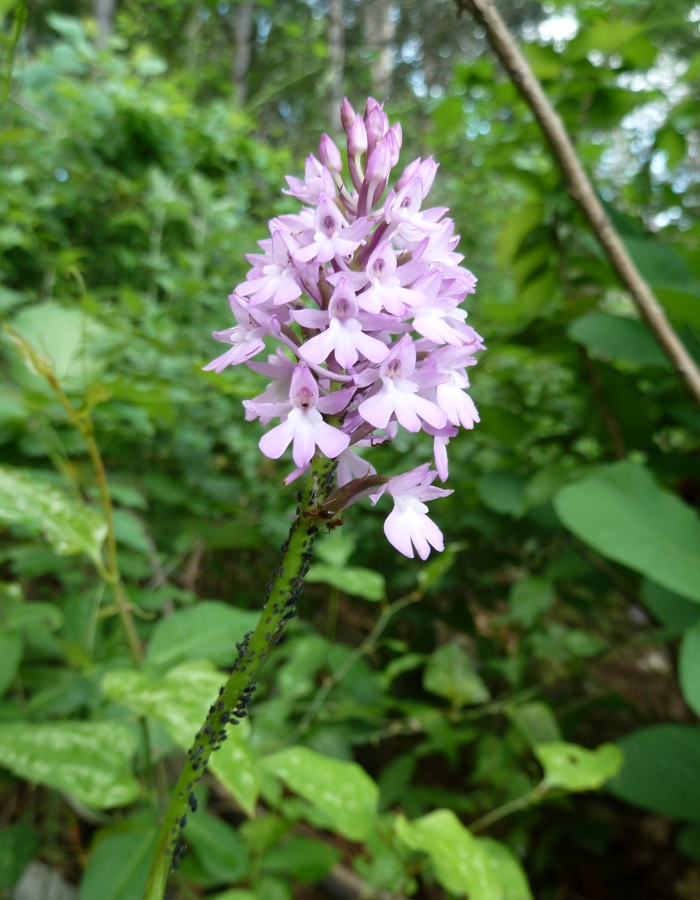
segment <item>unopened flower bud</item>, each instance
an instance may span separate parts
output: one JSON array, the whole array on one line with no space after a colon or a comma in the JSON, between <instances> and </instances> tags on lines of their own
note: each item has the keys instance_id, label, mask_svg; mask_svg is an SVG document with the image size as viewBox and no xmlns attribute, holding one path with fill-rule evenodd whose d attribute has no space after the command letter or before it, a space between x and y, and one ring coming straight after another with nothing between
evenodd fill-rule
<instances>
[{"instance_id":1,"label":"unopened flower bud","mask_svg":"<svg viewBox=\"0 0 700 900\"><path fill-rule=\"evenodd\" d=\"M367 163L365 175L368 182L378 183L387 179L392 167L392 162L393 150L392 143L396 144L393 135L388 134L385 138L380 141L370 155Z\"/></svg>"},{"instance_id":2,"label":"unopened flower bud","mask_svg":"<svg viewBox=\"0 0 700 900\"><path fill-rule=\"evenodd\" d=\"M402 131L400 123L396 123L389 131L388 134L392 136L393 140L391 143L392 154L391 161L391 167L395 166L398 162L402 143Z\"/></svg>"},{"instance_id":3,"label":"unopened flower bud","mask_svg":"<svg viewBox=\"0 0 700 900\"><path fill-rule=\"evenodd\" d=\"M387 115L383 111L382 105L372 98L368 99L364 117L364 123L367 131L369 152L371 152L374 148L385 135L389 129L389 123Z\"/></svg>"},{"instance_id":4,"label":"unopened flower bud","mask_svg":"<svg viewBox=\"0 0 700 900\"><path fill-rule=\"evenodd\" d=\"M347 132L348 136L348 152L351 156L355 156L363 154L367 151L368 145L368 139L367 134L363 120L358 114Z\"/></svg>"},{"instance_id":5,"label":"unopened flower bud","mask_svg":"<svg viewBox=\"0 0 700 900\"><path fill-rule=\"evenodd\" d=\"M320 159L324 166L333 173L341 174L343 166L341 154L338 148L329 135L324 133L321 137L320 141L319 152Z\"/></svg>"},{"instance_id":6,"label":"unopened flower bud","mask_svg":"<svg viewBox=\"0 0 700 900\"><path fill-rule=\"evenodd\" d=\"M356 114L347 98L344 98L341 107L340 115L343 128L346 132L348 132L356 118Z\"/></svg>"}]
</instances>

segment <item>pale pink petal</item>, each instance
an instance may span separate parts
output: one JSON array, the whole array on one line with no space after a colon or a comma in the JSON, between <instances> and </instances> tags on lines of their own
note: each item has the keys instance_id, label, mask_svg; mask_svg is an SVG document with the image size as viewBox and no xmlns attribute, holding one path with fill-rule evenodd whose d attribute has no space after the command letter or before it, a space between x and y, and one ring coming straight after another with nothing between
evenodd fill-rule
<instances>
[{"instance_id":1,"label":"pale pink petal","mask_svg":"<svg viewBox=\"0 0 700 900\"><path fill-rule=\"evenodd\" d=\"M334 349L334 338L333 333L329 329L312 338L303 344L299 349L300 356L308 362L317 365L325 361L330 354Z\"/></svg>"},{"instance_id":2,"label":"pale pink petal","mask_svg":"<svg viewBox=\"0 0 700 900\"><path fill-rule=\"evenodd\" d=\"M390 418L394 411L394 405L386 390L382 389L379 393L361 403L358 410L363 419L372 425L377 428L385 428L388 423Z\"/></svg>"},{"instance_id":3,"label":"pale pink petal","mask_svg":"<svg viewBox=\"0 0 700 900\"><path fill-rule=\"evenodd\" d=\"M293 421L287 420L274 428L262 436L259 443L260 450L269 458L276 459L281 456L295 437L295 429Z\"/></svg>"},{"instance_id":4,"label":"pale pink petal","mask_svg":"<svg viewBox=\"0 0 700 900\"><path fill-rule=\"evenodd\" d=\"M355 336L355 345L362 355L374 363L379 363L385 360L389 354L389 348L381 341L359 331Z\"/></svg>"},{"instance_id":5,"label":"pale pink petal","mask_svg":"<svg viewBox=\"0 0 700 900\"><path fill-rule=\"evenodd\" d=\"M384 526L384 533L391 544L400 552L409 558L413 558L414 554L409 533L406 527L405 517L395 508L389 515L385 521Z\"/></svg>"},{"instance_id":6,"label":"pale pink petal","mask_svg":"<svg viewBox=\"0 0 700 900\"><path fill-rule=\"evenodd\" d=\"M337 429L325 422L321 422L314 427L314 435L315 441L321 450L328 458L333 459L340 455L349 446L350 436Z\"/></svg>"}]
</instances>

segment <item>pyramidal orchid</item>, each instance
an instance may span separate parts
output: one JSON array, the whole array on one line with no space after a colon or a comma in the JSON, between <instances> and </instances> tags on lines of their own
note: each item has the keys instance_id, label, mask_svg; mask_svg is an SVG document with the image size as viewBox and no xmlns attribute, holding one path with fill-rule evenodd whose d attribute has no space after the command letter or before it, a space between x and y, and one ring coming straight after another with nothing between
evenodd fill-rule
<instances>
[{"instance_id":1,"label":"pyramidal orchid","mask_svg":"<svg viewBox=\"0 0 700 900\"><path fill-rule=\"evenodd\" d=\"M302 178L288 176L286 193L301 202L299 211L269 221L270 237L260 242L262 253L247 256L252 268L228 300L236 324L212 336L231 347L205 367L219 373L229 366L243 364L272 378L263 394L244 402L247 420L259 418L264 426L280 419L260 440L261 453L277 460L291 446L295 469L284 482L289 483L309 468L316 454L337 462L337 489L328 493L319 512L330 518L378 485L382 486L371 496L374 504L386 493L395 501L384 528L387 538L402 554L427 558L431 547L442 551L444 538L428 516L426 502L452 492L431 486L437 476L444 482L448 474L447 446L460 427L470 429L479 421L466 372L483 346L482 338L468 325L462 303L475 289L476 277L461 265L463 258L456 250L459 239L446 209L425 203L439 168L433 158L413 160L390 186L402 143L400 125L391 126L382 105L370 98L362 116L345 99L341 117L347 140L347 179L340 150L328 135L322 135L318 158L310 155ZM400 428L413 433L423 430L433 437L435 471L427 464L393 478L377 475L374 466L353 450L392 441ZM257 359L273 341L279 346L267 362Z\"/></svg>"}]
</instances>

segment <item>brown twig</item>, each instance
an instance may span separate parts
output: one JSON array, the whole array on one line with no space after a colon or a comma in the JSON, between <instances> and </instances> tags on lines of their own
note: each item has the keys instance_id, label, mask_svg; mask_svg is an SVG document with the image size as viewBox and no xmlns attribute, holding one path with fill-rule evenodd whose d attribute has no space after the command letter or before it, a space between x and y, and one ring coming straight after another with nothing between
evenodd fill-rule
<instances>
[{"instance_id":1,"label":"brown twig","mask_svg":"<svg viewBox=\"0 0 700 900\"><path fill-rule=\"evenodd\" d=\"M700 404L700 370L674 330L661 306L647 283L638 270L597 196L579 160L573 144L561 119L549 101L541 85L521 52L492 0L456 0L458 10L469 10L484 29L494 50L513 83L534 114L540 125L567 182L570 194L577 203L606 253L611 264L632 297L641 314L677 372L684 380L696 400Z\"/></svg>"}]
</instances>

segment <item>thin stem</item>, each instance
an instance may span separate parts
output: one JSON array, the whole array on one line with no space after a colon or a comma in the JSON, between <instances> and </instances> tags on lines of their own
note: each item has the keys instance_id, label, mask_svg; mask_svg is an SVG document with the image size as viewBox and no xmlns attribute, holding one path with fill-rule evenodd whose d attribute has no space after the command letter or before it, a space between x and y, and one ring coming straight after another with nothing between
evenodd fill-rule
<instances>
[{"instance_id":1,"label":"thin stem","mask_svg":"<svg viewBox=\"0 0 700 900\"><path fill-rule=\"evenodd\" d=\"M684 381L697 402L700 403L700 370L671 325L664 310L636 266L598 197L579 159L572 141L561 118L554 109L537 78L517 45L493 0L456 0L458 9L468 9L483 27L495 52L514 85L528 105L536 118L568 184L569 192L588 222L622 283L628 290L646 323Z\"/></svg>"},{"instance_id":2,"label":"thin stem","mask_svg":"<svg viewBox=\"0 0 700 900\"><path fill-rule=\"evenodd\" d=\"M282 549L280 564L271 580L261 616L254 631L247 634L238 648L238 656L228 681L220 690L218 699L211 707L202 728L197 734L173 793L161 827L145 893L144 900L162 900L171 866L176 870L182 850L180 835L189 811L189 798L195 785L202 777L211 756L227 737L227 724L235 725L244 715L256 686L255 678L273 646L280 639L285 623L296 614L295 602L302 589L304 576L308 570L315 536L318 531L315 514L318 503L331 491L335 470L334 461L318 456L313 460L306 488L300 495L296 514L288 539Z\"/></svg>"},{"instance_id":3,"label":"thin stem","mask_svg":"<svg viewBox=\"0 0 700 900\"><path fill-rule=\"evenodd\" d=\"M308 708L304 716L292 733L284 741L285 745L293 744L304 734L321 708L331 690L340 682L360 658L366 655L371 651L393 615L411 603L419 601L423 596L423 592L417 590L395 602L382 612L372 630L365 639L327 679L319 689L314 699Z\"/></svg>"},{"instance_id":4,"label":"thin stem","mask_svg":"<svg viewBox=\"0 0 700 900\"><path fill-rule=\"evenodd\" d=\"M548 786L543 781L530 791L524 795L499 807L484 815L469 826L470 831L474 832L478 832L486 828L495 822L515 812L523 810L537 802L544 797L548 790Z\"/></svg>"},{"instance_id":5,"label":"thin stem","mask_svg":"<svg viewBox=\"0 0 700 900\"><path fill-rule=\"evenodd\" d=\"M8 98L10 91L15 58L20 39L22 35L27 18L28 13L26 0L21 0L14 12L13 28L9 43L8 56L4 81L0 103L4 103Z\"/></svg>"}]
</instances>

